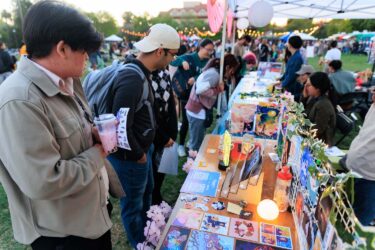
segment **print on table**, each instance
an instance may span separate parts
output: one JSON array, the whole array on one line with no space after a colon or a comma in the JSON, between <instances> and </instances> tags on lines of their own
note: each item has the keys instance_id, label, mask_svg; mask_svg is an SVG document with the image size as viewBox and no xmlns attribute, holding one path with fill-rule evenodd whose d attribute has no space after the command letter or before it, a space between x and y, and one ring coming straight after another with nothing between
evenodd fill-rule
<instances>
[{"instance_id":1,"label":"print on table","mask_svg":"<svg viewBox=\"0 0 375 250\"><path fill-rule=\"evenodd\" d=\"M292 245L291 232L289 227L286 227L275 225L265 223L261 223L260 228L261 226L260 237L260 243L268 245L275 246L279 248L288 249L293 249Z\"/></svg>"},{"instance_id":2,"label":"print on table","mask_svg":"<svg viewBox=\"0 0 375 250\"><path fill-rule=\"evenodd\" d=\"M195 229L199 229L203 218L204 213L202 212L190 209L180 209L177 214L172 224L176 226L178 226L190 228Z\"/></svg>"},{"instance_id":3,"label":"print on table","mask_svg":"<svg viewBox=\"0 0 375 250\"><path fill-rule=\"evenodd\" d=\"M270 224L261 223L261 231L262 233L275 234L275 226Z\"/></svg>"},{"instance_id":4,"label":"print on table","mask_svg":"<svg viewBox=\"0 0 375 250\"><path fill-rule=\"evenodd\" d=\"M219 215L206 213L204 216L202 224L200 229L204 231L227 235L229 226L229 221L230 221L229 217L221 216Z\"/></svg>"},{"instance_id":5,"label":"print on table","mask_svg":"<svg viewBox=\"0 0 375 250\"><path fill-rule=\"evenodd\" d=\"M252 221L234 218L231 218L229 233L229 236L242 239L258 242L259 239L258 234L258 223Z\"/></svg>"},{"instance_id":6,"label":"print on table","mask_svg":"<svg viewBox=\"0 0 375 250\"><path fill-rule=\"evenodd\" d=\"M274 247L272 246L264 245L256 243L239 240L236 240L236 243L235 250L280 250L281 248Z\"/></svg>"},{"instance_id":7,"label":"print on table","mask_svg":"<svg viewBox=\"0 0 375 250\"><path fill-rule=\"evenodd\" d=\"M281 236L276 236L276 245L279 247L290 249L292 249L292 242L290 238L289 237Z\"/></svg>"},{"instance_id":8,"label":"print on table","mask_svg":"<svg viewBox=\"0 0 375 250\"><path fill-rule=\"evenodd\" d=\"M270 234L262 233L261 236L261 243L267 244L270 245L276 245L276 238L274 234Z\"/></svg>"},{"instance_id":9,"label":"print on table","mask_svg":"<svg viewBox=\"0 0 375 250\"><path fill-rule=\"evenodd\" d=\"M290 237L291 235L290 230L291 229L287 227L277 226L276 229L276 235L279 236Z\"/></svg>"},{"instance_id":10,"label":"print on table","mask_svg":"<svg viewBox=\"0 0 375 250\"><path fill-rule=\"evenodd\" d=\"M186 250L230 250L234 249L234 238L229 237L205 232L196 230L192 230L190 237L189 237L187 245Z\"/></svg>"},{"instance_id":11,"label":"print on table","mask_svg":"<svg viewBox=\"0 0 375 250\"><path fill-rule=\"evenodd\" d=\"M160 249L163 250L183 250L185 247L190 233L190 229L171 226L166 236Z\"/></svg>"}]
</instances>

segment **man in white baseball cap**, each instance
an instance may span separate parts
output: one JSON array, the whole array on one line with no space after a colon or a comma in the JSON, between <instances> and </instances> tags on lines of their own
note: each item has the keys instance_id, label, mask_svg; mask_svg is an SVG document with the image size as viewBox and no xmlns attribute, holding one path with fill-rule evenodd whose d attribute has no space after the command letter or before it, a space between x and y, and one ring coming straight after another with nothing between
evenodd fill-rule
<instances>
[{"instance_id":1,"label":"man in white baseball cap","mask_svg":"<svg viewBox=\"0 0 375 250\"><path fill-rule=\"evenodd\" d=\"M165 24L156 24L150 28L147 35L140 41L134 44L140 52L136 58L128 59L124 68L120 70L115 80L109 98L109 104L108 111L117 114L120 108L129 108L127 119L126 128L128 143L128 149L120 149L116 152L108 156L108 158L114 167L120 179L123 189L128 191L127 196L121 200L121 217L129 240L133 248L137 249L137 244L144 241L144 229L147 217L146 212L150 209L152 195L154 184L152 164L153 142L155 137L156 125L154 110L154 91L150 77L152 72L160 69L164 69L175 57L180 46L180 39L177 31L170 26Z\"/></svg>"}]
</instances>

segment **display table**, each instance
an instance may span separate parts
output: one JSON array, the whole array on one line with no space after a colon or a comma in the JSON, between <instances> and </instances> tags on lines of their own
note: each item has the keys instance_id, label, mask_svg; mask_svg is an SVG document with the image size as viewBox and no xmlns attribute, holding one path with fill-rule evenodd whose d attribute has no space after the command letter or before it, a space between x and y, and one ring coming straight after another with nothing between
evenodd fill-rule
<instances>
[{"instance_id":1,"label":"display table","mask_svg":"<svg viewBox=\"0 0 375 250\"><path fill-rule=\"evenodd\" d=\"M263 157L263 163L262 173L256 186L248 185L247 190L238 190L238 194L231 194L226 198L214 197L216 198L210 198L208 203L206 205L209 209L208 213L223 215L232 218L239 218L239 215L228 213L226 209L219 211L212 208L211 204L216 201L223 201L226 205L228 201L236 203L241 200L246 200L248 203L246 210L252 211L253 215L250 221L261 222L282 226L289 227L291 231L291 236L293 244L293 249L300 249L297 234L295 230L294 222L292 214L288 212L280 213L277 219L272 221L266 221L259 217L256 211L256 207L260 200L273 198L274 188L276 180L276 174L275 165L268 156L268 152L274 152L275 141L265 140L258 140L265 146L265 151ZM193 169L196 169L208 171L221 172L221 176L217 194L219 197L219 192L225 178L225 172L218 170L218 154L217 150L220 136L216 135L206 135L194 163ZM181 197L186 194L181 193L177 201L159 242L157 249L161 247L164 239L179 210L184 207L185 202L181 201ZM207 149L216 149L216 152ZM190 208L196 210L198 208ZM203 198L200 196L199 200Z\"/></svg>"}]
</instances>

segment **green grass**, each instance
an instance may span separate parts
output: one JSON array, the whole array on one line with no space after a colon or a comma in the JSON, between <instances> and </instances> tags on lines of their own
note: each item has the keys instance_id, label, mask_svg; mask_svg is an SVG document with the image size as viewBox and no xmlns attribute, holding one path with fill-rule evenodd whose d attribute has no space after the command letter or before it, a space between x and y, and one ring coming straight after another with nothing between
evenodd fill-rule
<instances>
[{"instance_id":1,"label":"green grass","mask_svg":"<svg viewBox=\"0 0 375 250\"><path fill-rule=\"evenodd\" d=\"M367 56L363 55L349 55L343 54L341 60L343 63L343 69L355 72L360 71L362 71L368 68L372 69L372 64L368 64L367 61ZM323 67L319 65L318 66L319 57L316 57L312 58L308 58L308 64L312 65L316 71L322 71Z\"/></svg>"}]
</instances>

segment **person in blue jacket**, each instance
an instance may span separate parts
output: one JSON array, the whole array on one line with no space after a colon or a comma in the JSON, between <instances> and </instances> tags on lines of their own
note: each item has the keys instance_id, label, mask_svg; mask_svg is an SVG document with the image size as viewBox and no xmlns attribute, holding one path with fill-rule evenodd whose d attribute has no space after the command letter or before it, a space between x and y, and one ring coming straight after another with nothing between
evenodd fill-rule
<instances>
[{"instance_id":1,"label":"person in blue jacket","mask_svg":"<svg viewBox=\"0 0 375 250\"><path fill-rule=\"evenodd\" d=\"M303 43L302 37L295 35L297 36L291 36L288 40L286 45L287 49L292 53L286 65L285 71L283 75L280 79L280 81L282 88L294 95L295 101L299 101L302 88L302 86L297 80L298 75L296 73L301 67L303 63L303 59L301 55L299 50Z\"/></svg>"}]
</instances>

